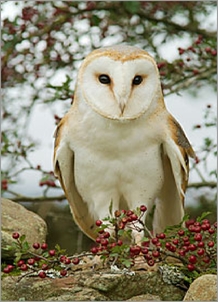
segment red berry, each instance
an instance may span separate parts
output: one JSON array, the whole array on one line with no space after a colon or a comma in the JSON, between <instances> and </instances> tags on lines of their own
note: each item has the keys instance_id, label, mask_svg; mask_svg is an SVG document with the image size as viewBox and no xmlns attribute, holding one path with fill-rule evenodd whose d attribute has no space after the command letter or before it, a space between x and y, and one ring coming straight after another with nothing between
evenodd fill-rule
<instances>
[{"instance_id":1,"label":"red berry","mask_svg":"<svg viewBox=\"0 0 218 302\"><path fill-rule=\"evenodd\" d=\"M30 265L34 265L35 261L35 259L31 258L27 260L27 263Z\"/></svg>"},{"instance_id":2,"label":"red berry","mask_svg":"<svg viewBox=\"0 0 218 302\"><path fill-rule=\"evenodd\" d=\"M159 241L157 237L153 237L155 238L151 238L153 239L151 240L154 245L157 245L155 244L159 243Z\"/></svg>"},{"instance_id":3,"label":"red berry","mask_svg":"<svg viewBox=\"0 0 218 302\"><path fill-rule=\"evenodd\" d=\"M194 240L197 241L201 241L202 239L202 234L198 233L194 235Z\"/></svg>"},{"instance_id":4,"label":"red berry","mask_svg":"<svg viewBox=\"0 0 218 302\"><path fill-rule=\"evenodd\" d=\"M22 264L20 267L21 270L24 271L28 270L28 266L26 264Z\"/></svg>"},{"instance_id":5,"label":"red berry","mask_svg":"<svg viewBox=\"0 0 218 302\"><path fill-rule=\"evenodd\" d=\"M195 127L196 128L198 129L202 127L201 126L200 124L196 124Z\"/></svg>"},{"instance_id":6,"label":"red berry","mask_svg":"<svg viewBox=\"0 0 218 302\"><path fill-rule=\"evenodd\" d=\"M55 252L56 254L55 250L49 250L49 255L51 256L55 256Z\"/></svg>"},{"instance_id":7,"label":"red berry","mask_svg":"<svg viewBox=\"0 0 218 302\"><path fill-rule=\"evenodd\" d=\"M194 232L199 233L201 232L201 226L195 226Z\"/></svg>"},{"instance_id":8,"label":"red berry","mask_svg":"<svg viewBox=\"0 0 218 302\"><path fill-rule=\"evenodd\" d=\"M188 236L184 236L183 239L184 243L185 242L189 241L189 237Z\"/></svg>"},{"instance_id":9,"label":"red berry","mask_svg":"<svg viewBox=\"0 0 218 302\"><path fill-rule=\"evenodd\" d=\"M198 247L202 247L201 248L205 246L204 242L203 241L199 241L198 243Z\"/></svg>"},{"instance_id":10,"label":"red berry","mask_svg":"<svg viewBox=\"0 0 218 302\"><path fill-rule=\"evenodd\" d=\"M147 247L150 245L150 240L146 240L148 241L143 241L141 244L142 246Z\"/></svg>"},{"instance_id":11,"label":"red berry","mask_svg":"<svg viewBox=\"0 0 218 302\"><path fill-rule=\"evenodd\" d=\"M8 266L4 268L3 270L4 274L5 272L6 274L11 272L11 271L8 267Z\"/></svg>"},{"instance_id":12,"label":"red berry","mask_svg":"<svg viewBox=\"0 0 218 302\"><path fill-rule=\"evenodd\" d=\"M206 263L210 263L210 258L207 256L206 256L201 260Z\"/></svg>"},{"instance_id":13,"label":"red berry","mask_svg":"<svg viewBox=\"0 0 218 302\"><path fill-rule=\"evenodd\" d=\"M199 70L198 69L194 69L193 72L193 74L197 75L198 73L199 75Z\"/></svg>"},{"instance_id":14,"label":"red berry","mask_svg":"<svg viewBox=\"0 0 218 302\"><path fill-rule=\"evenodd\" d=\"M156 258L160 256L160 252L158 251L154 251L156 250L152 251L153 258L154 257Z\"/></svg>"},{"instance_id":15,"label":"red berry","mask_svg":"<svg viewBox=\"0 0 218 302\"><path fill-rule=\"evenodd\" d=\"M207 219L205 219L201 222L204 224L210 224L210 221Z\"/></svg>"},{"instance_id":16,"label":"red berry","mask_svg":"<svg viewBox=\"0 0 218 302\"><path fill-rule=\"evenodd\" d=\"M126 214L128 216L130 216L135 213L131 210L128 210Z\"/></svg>"},{"instance_id":17,"label":"red berry","mask_svg":"<svg viewBox=\"0 0 218 302\"><path fill-rule=\"evenodd\" d=\"M90 251L91 251L92 254L97 254L98 250L98 248L94 246L95 247L92 247Z\"/></svg>"},{"instance_id":18,"label":"red berry","mask_svg":"<svg viewBox=\"0 0 218 302\"><path fill-rule=\"evenodd\" d=\"M165 245L165 247L169 250L171 247L172 246L170 242L166 242Z\"/></svg>"},{"instance_id":19,"label":"red berry","mask_svg":"<svg viewBox=\"0 0 218 302\"><path fill-rule=\"evenodd\" d=\"M104 238L109 238L110 237L110 233L108 232L106 232L103 234Z\"/></svg>"},{"instance_id":20,"label":"red berry","mask_svg":"<svg viewBox=\"0 0 218 302\"><path fill-rule=\"evenodd\" d=\"M138 218L139 217L135 214L133 214L130 216L131 220L132 221L136 221Z\"/></svg>"},{"instance_id":21,"label":"red berry","mask_svg":"<svg viewBox=\"0 0 218 302\"><path fill-rule=\"evenodd\" d=\"M19 260L17 263L18 268L19 267L26 262L23 260Z\"/></svg>"},{"instance_id":22,"label":"red berry","mask_svg":"<svg viewBox=\"0 0 218 302\"><path fill-rule=\"evenodd\" d=\"M141 251L141 247L139 246L131 246L130 248L130 252L135 255L139 255L139 254Z\"/></svg>"},{"instance_id":23,"label":"red berry","mask_svg":"<svg viewBox=\"0 0 218 302\"><path fill-rule=\"evenodd\" d=\"M68 258L66 258L64 262L66 264L70 264L71 262L72 261Z\"/></svg>"},{"instance_id":24,"label":"red berry","mask_svg":"<svg viewBox=\"0 0 218 302\"><path fill-rule=\"evenodd\" d=\"M115 217L120 217L121 216L121 212L118 210L117 209L114 213Z\"/></svg>"},{"instance_id":25,"label":"red berry","mask_svg":"<svg viewBox=\"0 0 218 302\"><path fill-rule=\"evenodd\" d=\"M214 242L212 241L210 241L207 243L208 247L213 247L214 246Z\"/></svg>"},{"instance_id":26,"label":"red berry","mask_svg":"<svg viewBox=\"0 0 218 302\"><path fill-rule=\"evenodd\" d=\"M191 255L188 260L189 260L190 263L195 264L197 261L197 259L195 255Z\"/></svg>"},{"instance_id":27,"label":"red berry","mask_svg":"<svg viewBox=\"0 0 218 302\"><path fill-rule=\"evenodd\" d=\"M166 65L166 63L164 62L159 62L157 65L158 69L160 69Z\"/></svg>"},{"instance_id":28,"label":"red berry","mask_svg":"<svg viewBox=\"0 0 218 302\"><path fill-rule=\"evenodd\" d=\"M193 224L188 226L188 230L191 232L195 232L195 226Z\"/></svg>"},{"instance_id":29,"label":"red berry","mask_svg":"<svg viewBox=\"0 0 218 302\"><path fill-rule=\"evenodd\" d=\"M199 248L197 252L198 255L201 256L205 253L205 250L203 248Z\"/></svg>"},{"instance_id":30,"label":"red berry","mask_svg":"<svg viewBox=\"0 0 218 302\"><path fill-rule=\"evenodd\" d=\"M101 242L102 247L103 246L107 246L109 242L107 239L102 239Z\"/></svg>"},{"instance_id":31,"label":"red berry","mask_svg":"<svg viewBox=\"0 0 218 302\"><path fill-rule=\"evenodd\" d=\"M75 265L79 264L80 260L79 258L74 258L72 261L73 264Z\"/></svg>"},{"instance_id":32,"label":"red berry","mask_svg":"<svg viewBox=\"0 0 218 302\"><path fill-rule=\"evenodd\" d=\"M178 49L179 51L180 56L181 55L186 51L184 49L179 47Z\"/></svg>"},{"instance_id":33,"label":"red berry","mask_svg":"<svg viewBox=\"0 0 218 302\"><path fill-rule=\"evenodd\" d=\"M163 233L161 233L156 236L156 237L160 239L165 239L166 237L167 236Z\"/></svg>"},{"instance_id":34,"label":"red berry","mask_svg":"<svg viewBox=\"0 0 218 302\"><path fill-rule=\"evenodd\" d=\"M149 254L147 254L144 256L147 261L152 260L153 259L151 255L152 254L147 253Z\"/></svg>"},{"instance_id":35,"label":"red berry","mask_svg":"<svg viewBox=\"0 0 218 302\"><path fill-rule=\"evenodd\" d=\"M125 223L121 222L119 225L119 229L124 229L125 227Z\"/></svg>"},{"instance_id":36,"label":"red berry","mask_svg":"<svg viewBox=\"0 0 218 302\"><path fill-rule=\"evenodd\" d=\"M9 264L8 266L7 266L10 271L12 271L14 267L14 266Z\"/></svg>"},{"instance_id":37,"label":"red berry","mask_svg":"<svg viewBox=\"0 0 218 302\"><path fill-rule=\"evenodd\" d=\"M178 233L179 236L183 236L185 234L184 230L179 230Z\"/></svg>"},{"instance_id":38,"label":"red berry","mask_svg":"<svg viewBox=\"0 0 218 302\"><path fill-rule=\"evenodd\" d=\"M46 277L46 273L44 271L40 271L38 274L39 277L41 278L45 278Z\"/></svg>"},{"instance_id":39,"label":"red berry","mask_svg":"<svg viewBox=\"0 0 218 302\"><path fill-rule=\"evenodd\" d=\"M61 255L59 259L60 261L60 262L64 263L67 257L65 255Z\"/></svg>"},{"instance_id":40,"label":"red berry","mask_svg":"<svg viewBox=\"0 0 218 302\"><path fill-rule=\"evenodd\" d=\"M4 179L0 182L3 184L7 184L8 182L8 180L6 179Z\"/></svg>"},{"instance_id":41,"label":"red berry","mask_svg":"<svg viewBox=\"0 0 218 302\"><path fill-rule=\"evenodd\" d=\"M2 191L3 190L7 190L8 188L8 180L7 179L3 179L1 182Z\"/></svg>"},{"instance_id":42,"label":"red berry","mask_svg":"<svg viewBox=\"0 0 218 302\"><path fill-rule=\"evenodd\" d=\"M101 226L102 222L101 220L96 220L95 224L96 222L96 226Z\"/></svg>"},{"instance_id":43,"label":"red berry","mask_svg":"<svg viewBox=\"0 0 218 302\"><path fill-rule=\"evenodd\" d=\"M44 263L43 263L41 267L42 270L47 270L48 269L48 265Z\"/></svg>"},{"instance_id":44,"label":"red berry","mask_svg":"<svg viewBox=\"0 0 218 302\"><path fill-rule=\"evenodd\" d=\"M198 247L194 244L190 244L188 247L189 250L191 251L195 251L197 248Z\"/></svg>"},{"instance_id":45,"label":"red berry","mask_svg":"<svg viewBox=\"0 0 218 302\"><path fill-rule=\"evenodd\" d=\"M147 207L145 205L141 205L140 207L140 211L143 212L147 211Z\"/></svg>"},{"instance_id":46,"label":"red berry","mask_svg":"<svg viewBox=\"0 0 218 302\"><path fill-rule=\"evenodd\" d=\"M211 228L207 231L211 234L215 233L215 229L213 228Z\"/></svg>"},{"instance_id":47,"label":"red berry","mask_svg":"<svg viewBox=\"0 0 218 302\"><path fill-rule=\"evenodd\" d=\"M178 245L179 244L179 240L177 239L175 239L171 242L175 245Z\"/></svg>"},{"instance_id":48,"label":"red berry","mask_svg":"<svg viewBox=\"0 0 218 302\"><path fill-rule=\"evenodd\" d=\"M12 236L14 239L18 239L20 236L20 234L16 232L15 231L12 235Z\"/></svg>"},{"instance_id":49,"label":"red berry","mask_svg":"<svg viewBox=\"0 0 218 302\"><path fill-rule=\"evenodd\" d=\"M36 242L37 243L33 243L33 248L35 249L39 249L40 248L40 244Z\"/></svg>"},{"instance_id":50,"label":"red berry","mask_svg":"<svg viewBox=\"0 0 218 302\"><path fill-rule=\"evenodd\" d=\"M185 256L186 252L183 248L182 250L181 250L178 252L180 256L183 256L181 257Z\"/></svg>"},{"instance_id":51,"label":"red berry","mask_svg":"<svg viewBox=\"0 0 218 302\"><path fill-rule=\"evenodd\" d=\"M141 249L141 252L144 254L148 254L149 251L148 248L144 247Z\"/></svg>"},{"instance_id":52,"label":"red berry","mask_svg":"<svg viewBox=\"0 0 218 302\"><path fill-rule=\"evenodd\" d=\"M186 227L188 228L189 226L194 224L195 222L195 220L193 219L189 219L189 220L185 222Z\"/></svg>"},{"instance_id":53,"label":"red berry","mask_svg":"<svg viewBox=\"0 0 218 302\"><path fill-rule=\"evenodd\" d=\"M186 252L190 251L189 250L188 246L183 246L183 250Z\"/></svg>"},{"instance_id":54,"label":"red berry","mask_svg":"<svg viewBox=\"0 0 218 302\"><path fill-rule=\"evenodd\" d=\"M132 221L130 220L132 219L129 220L129 216L127 219L127 217L123 217L121 221L122 221L123 224L125 224L129 221Z\"/></svg>"},{"instance_id":55,"label":"red berry","mask_svg":"<svg viewBox=\"0 0 218 302\"><path fill-rule=\"evenodd\" d=\"M184 241L183 246L189 246L190 242L191 241Z\"/></svg>"},{"instance_id":56,"label":"red berry","mask_svg":"<svg viewBox=\"0 0 218 302\"><path fill-rule=\"evenodd\" d=\"M8 266L4 268L3 271L5 273L9 273L13 270L14 266L12 265L6 265Z\"/></svg>"},{"instance_id":57,"label":"red berry","mask_svg":"<svg viewBox=\"0 0 218 302\"><path fill-rule=\"evenodd\" d=\"M119 239L117 242L117 245L120 246L123 244L122 240Z\"/></svg>"},{"instance_id":58,"label":"red berry","mask_svg":"<svg viewBox=\"0 0 218 302\"><path fill-rule=\"evenodd\" d=\"M155 262L153 259L151 259L147 261L148 265L150 266L154 266Z\"/></svg>"},{"instance_id":59,"label":"red berry","mask_svg":"<svg viewBox=\"0 0 218 302\"><path fill-rule=\"evenodd\" d=\"M208 223L204 223L201 225L201 229L205 231L210 229L210 224Z\"/></svg>"},{"instance_id":60,"label":"red berry","mask_svg":"<svg viewBox=\"0 0 218 302\"><path fill-rule=\"evenodd\" d=\"M117 246L117 243L119 246L118 242L116 242L118 243L114 242L110 244L110 248L113 248ZM120 241L122 240L117 240Z\"/></svg>"},{"instance_id":61,"label":"red berry","mask_svg":"<svg viewBox=\"0 0 218 302\"><path fill-rule=\"evenodd\" d=\"M48 247L47 243L42 243L41 245L41 249L46 250Z\"/></svg>"},{"instance_id":62,"label":"red berry","mask_svg":"<svg viewBox=\"0 0 218 302\"><path fill-rule=\"evenodd\" d=\"M169 247L169 249L171 252L175 252L176 251L176 247L172 245Z\"/></svg>"},{"instance_id":63,"label":"red berry","mask_svg":"<svg viewBox=\"0 0 218 302\"><path fill-rule=\"evenodd\" d=\"M67 270L61 270L60 273L61 276L66 276L67 274Z\"/></svg>"},{"instance_id":64,"label":"red berry","mask_svg":"<svg viewBox=\"0 0 218 302\"><path fill-rule=\"evenodd\" d=\"M188 264L187 267L189 271L191 271L195 270L195 266L192 264Z\"/></svg>"},{"instance_id":65,"label":"red berry","mask_svg":"<svg viewBox=\"0 0 218 302\"><path fill-rule=\"evenodd\" d=\"M101 240L103 240L99 237L97 237L95 241L97 242L95 243L101 243Z\"/></svg>"}]
</instances>

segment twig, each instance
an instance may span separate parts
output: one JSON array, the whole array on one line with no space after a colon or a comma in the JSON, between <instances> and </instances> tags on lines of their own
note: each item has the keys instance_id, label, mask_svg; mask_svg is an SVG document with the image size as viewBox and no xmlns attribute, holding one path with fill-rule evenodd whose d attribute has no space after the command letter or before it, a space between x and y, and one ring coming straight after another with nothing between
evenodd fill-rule
<instances>
[{"instance_id":1,"label":"twig","mask_svg":"<svg viewBox=\"0 0 218 302\"><path fill-rule=\"evenodd\" d=\"M213 188L217 187L217 183L214 181L209 182L205 181L201 182L195 182L188 184L188 188L194 188L198 189L196 188L208 187Z\"/></svg>"}]
</instances>

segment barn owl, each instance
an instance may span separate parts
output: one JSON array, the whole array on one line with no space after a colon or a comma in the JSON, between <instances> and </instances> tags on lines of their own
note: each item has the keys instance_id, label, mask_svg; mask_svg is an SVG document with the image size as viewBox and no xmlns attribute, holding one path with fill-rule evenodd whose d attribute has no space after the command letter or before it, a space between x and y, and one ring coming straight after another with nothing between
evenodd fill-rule
<instances>
[{"instance_id":1,"label":"barn owl","mask_svg":"<svg viewBox=\"0 0 218 302\"><path fill-rule=\"evenodd\" d=\"M155 206L153 225L154 234L162 232L166 226L177 224L182 220L184 213L184 195L188 180L189 167L187 158L196 156L182 128L172 115L166 109L163 98L157 65L153 58L145 51L136 47L124 45L118 45L112 47L97 49L90 53L83 62L79 70L75 90L74 101L70 109L57 126L55 137L54 160L54 171L59 180L67 198L75 221L86 235L93 239L97 236L95 229L95 221L108 216L109 206L112 200L114 209L134 209L143 204L147 206L148 210Z\"/></svg>"}]
</instances>

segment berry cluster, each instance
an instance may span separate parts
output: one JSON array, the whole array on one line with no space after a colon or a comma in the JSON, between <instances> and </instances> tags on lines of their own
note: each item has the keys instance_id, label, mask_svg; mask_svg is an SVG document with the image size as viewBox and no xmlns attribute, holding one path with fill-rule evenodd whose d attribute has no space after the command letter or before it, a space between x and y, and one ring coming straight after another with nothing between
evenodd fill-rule
<instances>
[{"instance_id":1,"label":"berry cluster","mask_svg":"<svg viewBox=\"0 0 218 302\"><path fill-rule=\"evenodd\" d=\"M16 240L15 246L17 251L19 248L19 254L23 259L19 258L15 260L13 265L9 264L3 268L3 272L7 274L13 272L25 272L25 274L21 277L35 273L37 275L41 278L44 278L52 272L50 271L58 273L58 276L61 277L67 276L68 272L67 271L71 265L75 265L79 264L80 260L77 256L69 257L64 254L65 250L61 250L57 244L55 249L48 249L48 243L41 243L35 242L32 246L36 252L31 252L29 245L27 241L25 241L25 235L21 235L17 232L12 233L12 238Z\"/></svg>"},{"instance_id":2,"label":"berry cluster","mask_svg":"<svg viewBox=\"0 0 218 302\"><path fill-rule=\"evenodd\" d=\"M179 58L172 64L166 61L162 61L158 62L157 66L161 77L162 86L164 93L168 94L168 90L172 91L178 89L183 86L181 82L180 84L181 78L183 82L190 78L194 77L197 79L201 79L203 72L207 72L208 69L213 70L212 74L215 75L215 67L216 67L214 59L217 55L217 51L215 48L208 46L208 41L203 39L203 38L200 34L197 39L187 48L179 47L178 50ZM168 78L169 73L176 75L171 83L172 79ZM207 66L207 69L203 68L203 66ZM211 80L215 77L211 76ZM171 86L174 86L173 90L172 90ZM198 63L201 62L201 64ZM178 82L178 88L177 85Z\"/></svg>"},{"instance_id":3,"label":"berry cluster","mask_svg":"<svg viewBox=\"0 0 218 302\"><path fill-rule=\"evenodd\" d=\"M108 218L102 221L98 219L96 222L98 234L96 241L98 245L92 248L91 252L102 256L102 258L110 260L115 260L116 264L128 267L134 265L136 258L139 258L150 266L152 266L156 263L165 261L167 257L174 257L184 265L184 269L190 272L195 271L200 273L216 267L216 235L217 223L211 224L208 219L204 219L204 215L197 220L184 218L183 224L169 228L163 233L158 234L153 237L149 231L150 238L143 238L140 244L131 243L125 244L122 239L125 236L131 238L132 229L141 232L143 229L148 232L141 218L147 209L143 204L136 212L129 210L115 211L114 217ZM108 229L112 229L114 233L108 231Z\"/></svg>"},{"instance_id":4,"label":"berry cluster","mask_svg":"<svg viewBox=\"0 0 218 302\"><path fill-rule=\"evenodd\" d=\"M56 187L55 179L54 174L54 173L55 172L51 171L46 173L44 172L45 175L44 176L41 180L40 179L39 186L43 187L42 186L52 187Z\"/></svg>"},{"instance_id":5,"label":"berry cluster","mask_svg":"<svg viewBox=\"0 0 218 302\"><path fill-rule=\"evenodd\" d=\"M134 265L134 259L138 253L139 246L135 245L135 246L129 244L132 238L131 237L132 230L136 230L140 232L144 230L144 224L142 220L142 217L147 209L143 204L140 208L135 211L129 210L116 210L114 213L114 217L106 217L103 221L99 220L96 221L97 231L98 235L95 242L99 245L91 248L91 252L94 254L101 255L102 259L107 259L110 263L112 262L122 266L129 267Z\"/></svg>"},{"instance_id":6,"label":"berry cluster","mask_svg":"<svg viewBox=\"0 0 218 302\"><path fill-rule=\"evenodd\" d=\"M216 248L217 222L211 224L209 220L205 218L207 213L203 213L202 216L195 220L185 216L181 224L167 228L164 232L153 236L146 226L142 218L144 214L147 210L146 206L142 205L135 210L117 210L112 214L110 206L110 216L96 222L97 230L96 245L91 248L89 252L83 253L79 255L69 256L65 255L65 250L61 250L58 245L53 249L48 249L48 244L35 242L32 246L35 252L30 251L30 246L25 240L25 236L15 232L11 235L15 241L14 246L17 256L13 264L3 265L3 272L7 274L13 272L25 272L20 279L27 275L34 274L42 278L50 275L52 270L59 277L63 277L68 275L68 270L74 265L78 265L83 257L89 256L93 257L97 255L103 260L104 265L116 265L121 268L130 268L139 263L144 263L149 266L153 266L158 263L166 264L169 257L173 257L179 261L179 268L190 277L190 274L193 274L192 278L196 278L196 274L200 274L210 272L216 272L216 259L217 253ZM133 242L133 232L145 232L148 236L142 238L140 242Z\"/></svg>"}]
</instances>

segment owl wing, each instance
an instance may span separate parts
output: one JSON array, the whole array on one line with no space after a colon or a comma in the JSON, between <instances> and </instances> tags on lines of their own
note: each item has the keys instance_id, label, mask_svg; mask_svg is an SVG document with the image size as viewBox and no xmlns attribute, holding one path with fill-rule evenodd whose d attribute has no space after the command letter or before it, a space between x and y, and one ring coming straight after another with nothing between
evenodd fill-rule
<instances>
[{"instance_id":1,"label":"owl wing","mask_svg":"<svg viewBox=\"0 0 218 302\"><path fill-rule=\"evenodd\" d=\"M173 225L180 223L184 215L184 196L188 181L189 171L189 156L195 158L195 153L183 130L178 122L169 114L168 121L169 129L168 134L165 139L161 147L161 152L163 165L164 175L164 183L156 203L153 226L156 233L162 232L166 227L166 226Z\"/></svg>"},{"instance_id":2,"label":"owl wing","mask_svg":"<svg viewBox=\"0 0 218 302\"><path fill-rule=\"evenodd\" d=\"M67 116L62 119L57 128L55 132L54 163L54 173L58 178L63 189L70 206L71 211L73 215L75 221L86 235L92 239L96 239L95 227L95 221L90 214L87 205L82 198L78 191L76 187L74 173L74 152L70 148L68 143L64 138L64 127Z\"/></svg>"}]
</instances>

